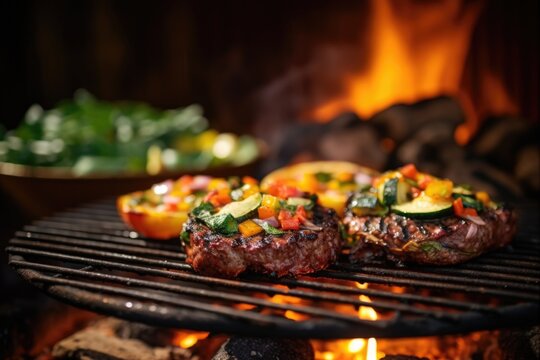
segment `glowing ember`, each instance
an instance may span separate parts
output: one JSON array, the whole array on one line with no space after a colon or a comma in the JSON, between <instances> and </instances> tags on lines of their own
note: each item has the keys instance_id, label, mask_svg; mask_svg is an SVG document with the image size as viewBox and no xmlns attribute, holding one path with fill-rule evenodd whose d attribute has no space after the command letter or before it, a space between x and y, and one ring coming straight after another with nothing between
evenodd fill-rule
<instances>
[{"instance_id":1,"label":"glowing ember","mask_svg":"<svg viewBox=\"0 0 540 360\"><path fill-rule=\"evenodd\" d=\"M366 343L365 339L363 339L357 338L359 339L354 339L350 341L348 347L348 351L352 353L357 353L361 351L365 348L366 344Z\"/></svg>"},{"instance_id":2,"label":"glowing ember","mask_svg":"<svg viewBox=\"0 0 540 360\"><path fill-rule=\"evenodd\" d=\"M200 332L182 331L178 331L175 335L173 342L175 345L185 349L190 348L196 344L200 340L207 338L208 334L207 332Z\"/></svg>"}]
</instances>

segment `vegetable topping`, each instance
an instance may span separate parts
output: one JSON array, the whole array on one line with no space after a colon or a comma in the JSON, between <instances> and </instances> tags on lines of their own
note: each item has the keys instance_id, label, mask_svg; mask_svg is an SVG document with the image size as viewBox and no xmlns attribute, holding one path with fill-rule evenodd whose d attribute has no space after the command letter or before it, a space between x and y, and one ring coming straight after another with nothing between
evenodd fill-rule
<instances>
[{"instance_id":1,"label":"vegetable topping","mask_svg":"<svg viewBox=\"0 0 540 360\"><path fill-rule=\"evenodd\" d=\"M348 201L348 209L358 216L383 216L390 212L411 218L432 219L452 215L464 218L479 224L484 223L478 213L488 209L495 209L499 206L494 203L486 192L474 192L469 185L456 185L448 179L440 179L428 174L419 172L413 164L408 164L395 171L389 171L373 179L371 187L367 187L353 194Z\"/></svg>"}]
</instances>

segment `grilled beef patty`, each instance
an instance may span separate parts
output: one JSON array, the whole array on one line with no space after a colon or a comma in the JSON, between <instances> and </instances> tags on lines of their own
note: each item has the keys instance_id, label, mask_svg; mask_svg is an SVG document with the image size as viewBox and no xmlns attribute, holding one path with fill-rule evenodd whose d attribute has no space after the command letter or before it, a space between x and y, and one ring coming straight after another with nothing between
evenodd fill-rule
<instances>
[{"instance_id":1,"label":"grilled beef patty","mask_svg":"<svg viewBox=\"0 0 540 360\"><path fill-rule=\"evenodd\" d=\"M282 235L272 235L264 233L249 237L245 237L240 234L225 236L214 232L205 225L190 217L185 229L190 233L190 244L186 246L187 262L198 272L206 274L224 277L234 277L245 271L250 271L274 275L279 277L287 275L300 275L315 272L325 268L335 261L340 251L342 243L338 228L338 219L334 210L316 206L314 212L313 223L323 229L319 231L311 230L287 231Z\"/></svg>"},{"instance_id":2,"label":"grilled beef patty","mask_svg":"<svg viewBox=\"0 0 540 360\"><path fill-rule=\"evenodd\" d=\"M460 263L478 256L488 250L504 246L510 242L516 231L516 218L513 211L506 209L484 211L480 216L486 225L479 225L467 220L452 216L436 220L416 220L393 214L384 217L372 216L357 216L349 212L344 220L347 232L354 240L350 255L351 262L368 262L379 259L386 259L399 263L413 263L437 265L447 265Z\"/></svg>"}]
</instances>

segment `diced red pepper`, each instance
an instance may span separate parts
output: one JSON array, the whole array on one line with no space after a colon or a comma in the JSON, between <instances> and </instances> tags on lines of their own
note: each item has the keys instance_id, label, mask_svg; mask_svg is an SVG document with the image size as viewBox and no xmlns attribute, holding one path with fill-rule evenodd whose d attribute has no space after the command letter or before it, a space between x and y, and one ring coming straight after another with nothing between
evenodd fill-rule
<instances>
[{"instance_id":1,"label":"diced red pepper","mask_svg":"<svg viewBox=\"0 0 540 360\"><path fill-rule=\"evenodd\" d=\"M458 198L453 201L453 208L455 215L460 216L463 214L464 208L463 203L461 198Z\"/></svg>"},{"instance_id":2,"label":"diced red pepper","mask_svg":"<svg viewBox=\"0 0 540 360\"><path fill-rule=\"evenodd\" d=\"M476 209L472 208L465 208L463 204L463 202L461 198L457 198L457 199L453 201L453 207L455 215L458 216L462 217L467 216L478 216Z\"/></svg>"},{"instance_id":3,"label":"diced red pepper","mask_svg":"<svg viewBox=\"0 0 540 360\"><path fill-rule=\"evenodd\" d=\"M283 199L286 199L290 197L296 197L301 195L301 191L297 188L292 186L290 186L283 184L277 183L271 184L268 190L269 194L276 196Z\"/></svg>"},{"instance_id":4,"label":"diced red pepper","mask_svg":"<svg viewBox=\"0 0 540 360\"><path fill-rule=\"evenodd\" d=\"M298 218L292 218L290 219L285 219L281 220L281 228L284 230L299 230L300 226L300 222Z\"/></svg>"},{"instance_id":5,"label":"diced red pepper","mask_svg":"<svg viewBox=\"0 0 540 360\"><path fill-rule=\"evenodd\" d=\"M399 170L403 176L404 176L411 179L416 179L417 173L418 173L416 168L414 164L410 163L412 164L408 164L400 168L400 170Z\"/></svg>"},{"instance_id":6,"label":"diced red pepper","mask_svg":"<svg viewBox=\"0 0 540 360\"><path fill-rule=\"evenodd\" d=\"M282 220L287 220L292 218L291 212L281 209L278 215L278 219L281 223Z\"/></svg>"},{"instance_id":7,"label":"diced red pepper","mask_svg":"<svg viewBox=\"0 0 540 360\"><path fill-rule=\"evenodd\" d=\"M307 220L307 214L305 208L301 205L299 206L298 206L296 210L295 217L297 217L301 222L305 222L303 221Z\"/></svg>"}]
</instances>

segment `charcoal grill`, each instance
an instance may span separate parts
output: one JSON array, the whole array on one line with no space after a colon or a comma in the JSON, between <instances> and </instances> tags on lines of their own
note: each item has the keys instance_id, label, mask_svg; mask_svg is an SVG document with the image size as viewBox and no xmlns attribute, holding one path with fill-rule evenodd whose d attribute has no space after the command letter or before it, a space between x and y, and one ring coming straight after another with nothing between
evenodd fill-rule
<instances>
[{"instance_id":1,"label":"charcoal grill","mask_svg":"<svg viewBox=\"0 0 540 360\"><path fill-rule=\"evenodd\" d=\"M540 292L540 244L537 219L538 211L532 204L520 206L521 220L519 232L512 246L486 255L462 265L449 267L414 267L398 268L387 265L350 265L344 259L328 269L309 276L278 279L250 274L236 279L223 279L196 274L186 262L178 241L163 242L143 238L126 227L117 215L113 199L89 204L36 221L17 232L7 248L10 264L22 277L57 299L100 313L160 326L248 335L330 339L360 337L403 337L450 334L497 328L538 324ZM370 306L380 314L377 320L359 319L356 309ZM367 282L368 288L356 286Z\"/></svg>"}]
</instances>

